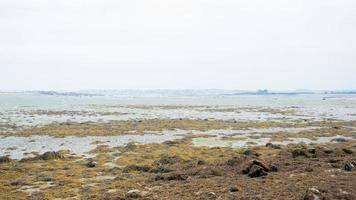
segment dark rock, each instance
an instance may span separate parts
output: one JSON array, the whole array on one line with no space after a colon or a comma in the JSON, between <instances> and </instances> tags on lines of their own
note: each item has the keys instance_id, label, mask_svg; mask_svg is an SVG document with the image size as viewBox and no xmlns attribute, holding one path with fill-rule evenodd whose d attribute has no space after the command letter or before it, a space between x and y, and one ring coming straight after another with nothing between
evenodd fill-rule
<instances>
[{"instance_id":1,"label":"dark rock","mask_svg":"<svg viewBox=\"0 0 356 200\"><path fill-rule=\"evenodd\" d=\"M168 173L174 171L168 168L166 168L162 166L157 166L159 167L153 168L150 170L148 171L151 173Z\"/></svg>"},{"instance_id":2,"label":"dark rock","mask_svg":"<svg viewBox=\"0 0 356 200\"><path fill-rule=\"evenodd\" d=\"M320 194L319 190L318 190L315 188L309 188L306 192L303 198L303 200L321 200L323 199Z\"/></svg>"},{"instance_id":3,"label":"dark rock","mask_svg":"<svg viewBox=\"0 0 356 200\"><path fill-rule=\"evenodd\" d=\"M233 158L228 160L227 163L227 165L231 166L235 166L241 163L242 163L242 162L241 158L237 157L233 157Z\"/></svg>"},{"instance_id":4,"label":"dark rock","mask_svg":"<svg viewBox=\"0 0 356 200\"><path fill-rule=\"evenodd\" d=\"M296 149L292 151L292 154L293 158L300 157L298 156L303 156L308 158L310 156L304 151L306 150L300 149Z\"/></svg>"},{"instance_id":5,"label":"dark rock","mask_svg":"<svg viewBox=\"0 0 356 200\"><path fill-rule=\"evenodd\" d=\"M268 175L267 174L267 172L260 166L253 164L248 173L248 176L252 178L264 176Z\"/></svg>"},{"instance_id":6,"label":"dark rock","mask_svg":"<svg viewBox=\"0 0 356 200\"><path fill-rule=\"evenodd\" d=\"M324 147L323 150L324 153L329 154L333 153L334 151L326 147Z\"/></svg>"},{"instance_id":7,"label":"dark rock","mask_svg":"<svg viewBox=\"0 0 356 200\"><path fill-rule=\"evenodd\" d=\"M336 129L340 129L342 128L338 126L334 126L331 128Z\"/></svg>"},{"instance_id":8,"label":"dark rock","mask_svg":"<svg viewBox=\"0 0 356 200\"><path fill-rule=\"evenodd\" d=\"M170 164L174 164L178 162L180 162L183 160L180 157L176 156L162 155L159 160L155 161L155 164L162 165Z\"/></svg>"},{"instance_id":9,"label":"dark rock","mask_svg":"<svg viewBox=\"0 0 356 200\"><path fill-rule=\"evenodd\" d=\"M246 156L254 156L258 157L260 154L256 152L255 152L252 150L248 149L246 150L242 153Z\"/></svg>"},{"instance_id":10,"label":"dark rock","mask_svg":"<svg viewBox=\"0 0 356 200\"><path fill-rule=\"evenodd\" d=\"M353 154L353 151L350 149L343 148L342 150L347 154Z\"/></svg>"},{"instance_id":11,"label":"dark rock","mask_svg":"<svg viewBox=\"0 0 356 200\"><path fill-rule=\"evenodd\" d=\"M162 180L166 181L181 180L179 181L187 180L188 178L188 176L183 174L179 174L173 173L175 174L158 175L153 179L156 181Z\"/></svg>"},{"instance_id":12,"label":"dark rock","mask_svg":"<svg viewBox=\"0 0 356 200\"><path fill-rule=\"evenodd\" d=\"M267 147L275 149L281 149L281 146L280 145L276 145L271 143L267 143L266 146Z\"/></svg>"},{"instance_id":13,"label":"dark rock","mask_svg":"<svg viewBox=\"0 0 356 200\"><path fill-rule=\"evenodd\" d=\"M315 154L316 153L316 149L314 148L310 148L309 150L308 148L308 153Z\"/></svg>"},{"instance_id":14,"label":"dark rock","mask_svg":"<svg viewBox=\"0 0 356 200\"><path fill-rule=\"evenodd\" d=\"M37 157L38 159L47 160L54 160L63 159L64 157L64 153L61 151L56 152L54 151L50 151L46 152L44 154L40 155Z\"/></svg>"},{"instance_id":15,"label":"dark rock","mask_svg":"<svg viewBox=\"0 0 356 200\"><path fill-rule=\"evenodd\" d=\"M3 163L8 163L12 162L12 159L8 156L1 156L0 159L0 164Z\"/></svg>"},{"instance_id":16,"label":"dark rock","mask_svg":"<svg viewBox=\"0 0 356 200\"><path fill-rule=\"evenodd\" d=\"M348 171L352 171L354 167L354 165L350 162L349 162L345 164L343 168L344 170Z\"/></svg>"},{"instance_id":17,"label":"dark rock","mask_svg":"<svg viewBox=\"0 0 356 200\"><path fill-rule=\"evenodd\" d=\"M330 141L334 142L347 142L347 139L343 138L335 138Z\"/></svg>"},{"instance_id":18,"label":"dark rock","mask_svg":"<svg viewBox=\"0 0 356 200\"><path fill-rule=\"evenodd\" d=\"M277 172L278 171L278 167L276 165L272 165L271 164L270 169L272 172Z\"/></svg>"},{"instance_id":19,"label":"dark rock","mask_svg":"<svg viewBox=\"0 0 356 200\"><path fill-rule=\"evenodd\" d=\"M95 161L90 161L87 163L87 167L92 168L96 167L97 166L97 162Z\"/></svg>"},{"instance_id":20,"label":"dark rock","mask_svg":"<svg viewBox=\"0 0 356 200\"><path fill-rule=\"evenodd\" d=\"M253 160L249 162L247 167L242 171L244 174L248 174L251 178L250 174L252 172L252 174L252 176L254 176L253 174L257 174L256 173L257 168L253 166L256 166L262 169L262 171L266 173L267 176L267 172L271 171L271 170L266 164L261 161L257 160ZM253 173L252 171L253 167L254 169Z\"/></svg>"},{"instance_id":21,"label":"dark rock","mask_svg":"<svg viewBox=\"0 0 356 200\"><path fill-rule=\"evenodd\" d=\"M239 190L239 188L235 186L233 186L228 190L231 192L238 192Z\"/></svg>"},{"instance_id":22,"label":"dark rock","mask_svg":"<svg viewBox=\"0 0 356 200\"><path fill-rule=\"evenodd\" d=\"M129 165L127 166L124 168L123 167L123 172L126 173L130 172L131 171L136 171L145 172L149 172L151 169L151 167L147 166L130 165Z\"/></svg>"}]
</instances>

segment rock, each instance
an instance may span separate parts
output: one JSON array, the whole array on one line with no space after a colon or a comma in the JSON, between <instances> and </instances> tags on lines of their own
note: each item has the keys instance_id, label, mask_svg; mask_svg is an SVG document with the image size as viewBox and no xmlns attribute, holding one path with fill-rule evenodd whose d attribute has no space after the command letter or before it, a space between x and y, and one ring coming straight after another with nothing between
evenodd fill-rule
<instances>
[{"instance_id":1,"label":"rock","mask_svg":"<svg viewBox=\"0 0 356 200\"><path fill-rule=\"evenodd\" d=\"M144 172L148 172L152 169L151 168L150 166L145 166L133 165L130 165L126 166L124 169L123 167L123 172L126 173L130 172L131 171L137 171Z\"/></svg>"},{"instance_id":2,"label":"rock","mask_svg":"<svg viewBox=\"0 0 356 200\"><path fill-rule=\"evenodd\" d=\"M292 154L293 158L300 157L298 156L303 156L308 158L310 156L304 151L306 150L300 149L294 149L292 152Z\"/></svg>"},{"instance_id":3,"label":"rock","mask_svg":"<svg viewBox=\"0 0 356 200\"><path fill-rule=\"evenodd\" d=\"M324 147L323 150L324 153L329 154L333 153L333 150L330 149L326 147Z\"/></svg>"},{"instance_id":4,"label":"rock","mask_svg":"<svg viewBox=\"0 0 356 200\"><path fill-rule=\"evenodd\" d=\"M260 166L254 164L250 169L248 173L248 176L252 178L264 176L268 175L267 174L267 172Z\"/></svg>"},{"instance_id":5,"label":"rock","mask_svg":"<svg viewBox=\"0 0 356 200\"><path fill-rule=\"evenodd\" d=\"M233 192L238 192L239 191L238 187L234 186L232 186L229 190L229 191L235 193Z\"/></svg>"},{"instance_id":6,"label":"rock","mask_svg":"<svg viewBox=\"0 0 356 200\"><path fill-rule=\"evenodd\" d=\"M278 171L278 167L276 165L272 165L271 164L270 169L272 172L277 172Z\"/></svg>"},{"instance_id":7,"label":"rock","mask_svg":"<svg viewBox=\"0 0 356 200\"><path fill-rule=\"evenodd\" d=\"M347 154L353 154L353 151L349 149L343 148L342 150Z\"/></svg>"},{"instance_id":8,"label":"rock","mask_svg":"<svg viewBox=\"0 0 356 200\"><path fill-rule=\"evenodd\" d=\"M244 174L248 174L248 176L253 177L255 177L267 175L267 172L271 171L271 170L266 164L261 161L257 160L253 160L249 162L247 167L242 171Z\"/></svg>"},{"instance_id":9,"label":"rock","mask_svg":"<svg viewBox=\"0 0 356 200\"><path fill-rule=\"evenodd\" d=\"M246 150L242 153L246 156L257 156L257 158L260 154L257 153L252 150L248 149Z\"/></svg>"},{"instance_id":10,"label":"rock","mask_svg":"<svg viewBox=\"0 0 356 200\"><path fill-rule=\"evenodd\" d=\"M208 193L204 193L202 194L200 199L209 200L213 200L217 199L217 195L213 192L206 192Z\"/></svg>"},{"instance_id":11,"label":"rock","mask_svg":"<svg viewBox=\"0 0 356 200\"><path fill-rule=\"evenodd\" d=\"M352 171L354 167L354 165L350 162L349 162L345 164L343 168L344 170L348 171Z\"/></svg>"},{"instance_id":12,"label":"rock","mask_svg":"<svg viewBox=\"0 0 356 200\"><path fill-rule=\"evenodd\" d=\"M44 160L54 160L63 159L64 157L64 153L61 151L56 152L54 151L49 151L47 152L46 152L43 154L37 157L38 158Z\"/></svg>"},{"instance_id":13,"label":"rock","mask_svg":"<svg viewBox=\"0 0 356 200\"><path fill-rule=\"evenodd\" d=\"M173 173L171 174L164 174L163 176L163 174L155 176L154 180L157 181L161 180L166 181L175 181L173 180L183 181L188 179L188 176L184 174Z\"/></svg>"},{"instance_id":14,"label":"rock","mask_svg":"<svg viewBox=\"0 0 356 200\"><path fill-rule=\"evenodd\" d=\"M314 148L310 148L309 150L308 148L308 153L315 154L316 153L316 149Z\"/></svg>"},{"instance_id":15,"label":"rock","mask_svg":"<svg viewBox=\"0 0 356 200\"><path fill-rule=\"evenodd\" d=\"M319 190L318 190L315 188L309 188L306 192L306 193L303 198L303 200L321 200L323 199L320 194Z\"/></svg>"},{"instance_id":16,"label":"rock","mask_svg":"<svg viewBox=\"0 0 356 200\"><path fill-rule=\"evenodd\" d=\"M155 161L155 164L162 165L170 164L174 164L178 162L180 162L183 160L180 157L176 156L162 155L159 160Z\"/></svg>"},{"instance_id":17,"label":"rock","mask_svg":"<svg viewBox=\"0 0 356 200\"><path fill-rule=\"evenodd\" d=\"M97 162L95 161L91 161L87 163L87 167L92 168L96 167L97 166Z\"/></svg>"},{"instance_id":18,"label":"rock","mask_svg":"<svg viewBox=\"0 0 356 200\"><path fill-rule=\"evenodd\" d=\"M12 159L8 156L1 156L0 159L0 163L8 163L12 162Z\"/></svg>"},{"instance_id":19,"label":"rock","mask_svg":"<svg viewBox=\"0 0 356 200\"><path fill-rule=\"evenodd\" d=\"M331 128L336 129L340 129L342 128L338 126L334 126Z\"/></svg>"},{"instance_id":20,"label":"rock","mask_svg":"<svg viewBox=\"0 0 356 200\"><path fill-rule=\"evenodd\" d=\"M208 199L216 199L217 197L215 193L213 192L209 192L207 195Z\"/></svg>"},{"instance_id":21,"label":"rock","mask_svg":"<svg viewBox=\"0 0 356 200\"><path fill-rule=\"evenodd\" d=\"M347 142L347 139L343 138L335 138L330 141L334 142Z\"/></svg>"},{"instance_id":22,"label":"rock","mask_svg":"<svg viewBox=\"0 0 356 200\"><path fill-rule=\"evenodd\" d=\"M155 186L151 188L149 188L150 193L151 192L158 192L162 189L161 188L160 186Z\"/></svg>"},{"instance_id":23,"label":"rock","mask_svg":"<svg viewBox=\"0 0 356 200\"><path fill-rule=\"evenodd\" d=\"M265 146L270 148L277 149L281 149L281 146L280 145L276 145L271 143L267 143Z\"/></svg>"},{"instance_id":24,"label":"rock","mask_svg":"<svg viewBox=\"0 0 356 200\"><path fill-rule=\"evenodd\" d=\"M132 190L131 190L126 193L125 197L128 198L141 198L142 196L141 191L136 189Z\"/></svg>"}]
</instances>

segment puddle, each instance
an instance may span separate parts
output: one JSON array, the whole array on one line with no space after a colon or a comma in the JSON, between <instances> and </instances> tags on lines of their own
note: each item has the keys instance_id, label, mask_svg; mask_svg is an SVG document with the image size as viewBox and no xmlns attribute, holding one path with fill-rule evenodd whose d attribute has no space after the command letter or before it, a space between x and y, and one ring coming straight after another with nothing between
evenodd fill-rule
<instances>
[{"instance_id":1,"label":"puddle","mask_svg":"<svg viewBox=\"0 0 356 200\"><path fill-rule=\"evenodd\" d=\"M8 155L14 159L21 159L27 157L31 157L32 154L27 155L28 153L35 152L41 154L47 151L69 150L73 153L79 156L92 157L88 152L95 149L101 143L97 141L105 142L105 144L111 147L124 146L130 142L149 143L161 143L165 141L169 141L183 138L181 131L177 130L178 131L166 131L160 132L161 134L128 135L112 136L90 136L82 137L70 136L61 138L49 136L40 136L20 137L14 136L4 137L0 138L0 156ZM16 149L9 147L20 147Z\"/></svg>"},{"instance_id":2,"label":"puddle","mask_svg":"<svg viewBox=\"0 0 356 200\"><path fill-rule=\"evenodd\" d=\"M193 140L193 145L197 146L218 147L224 147L239 148L249 146L260 146L264 145L269 142L271 142L274 144L281 145L294 144L303 143L307 144L314 143L321 143L334 142L331 140L341 138L343 139L350 140L354 139L351 137L347 137L339 135L331 137L316 137L312 139L304 138L288 138L284 141L274 141L270 138L259 138L257 139L247 138L243 140L230 140L222 139L222 137L195 138Z\"/></svg>"}]
</instances>

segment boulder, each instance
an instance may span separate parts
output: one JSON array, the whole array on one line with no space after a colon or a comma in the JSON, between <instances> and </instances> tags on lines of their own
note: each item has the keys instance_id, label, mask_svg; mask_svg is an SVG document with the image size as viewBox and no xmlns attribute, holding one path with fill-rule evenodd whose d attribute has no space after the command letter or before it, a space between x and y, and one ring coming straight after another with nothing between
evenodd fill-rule
<instances>
[{"instance_id":1,"label":"boulder","mask_svg":"<svg viewBox=\"0 0 356 200\"><path fill-rule=\"evenodd\" d=\"M294 149L292 152L292 157L294 158L302 156L305 157L309 157L309 156L304 149Z\"/></svg>"},{"instance_id":2,"label":"boulder","mask_svg":"<svg viewBox=\"0 0 356 200\"><path fill-rule=\"evenodd\" d=\"M267 172L260 166L254 164L250 169L248 173L248 176L252 178L264 176L268 175L267 174Z\"/></svg>"}]
</instances>

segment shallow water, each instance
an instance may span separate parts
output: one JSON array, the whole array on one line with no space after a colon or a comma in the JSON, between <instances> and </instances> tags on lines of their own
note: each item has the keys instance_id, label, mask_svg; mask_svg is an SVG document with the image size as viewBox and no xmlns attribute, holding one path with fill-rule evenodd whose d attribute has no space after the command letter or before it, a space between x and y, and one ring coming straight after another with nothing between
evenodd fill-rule
<instances>
[{"instance_id":1,"label":"shallow water","mask_svg":"<svg viewBox=\"0 0 356 200\"><path fill-rule=\"evenodd\" d=\"M284 141L274 141L270 138L261 138L255 139L249 138L241 140L236 139L234 140L224 140L220 137L197 138L193 138L193 144L196 146L219 147L241 148L243 148L241 147L252 146L260 146L270 142L274 144L280 145L295 144L303 143L308 144L314 143L316 144L332 142L333 139L341 138L349 140L353 139L354 138L338 135L337 136L327 137L316 137L312 139L306 138L288 138Z\"/></svg>"},{"instance_id":2,"label":"shallow water","mask_svg":"<svg viewBox=\"0 0 356 200\"><path fill-rule=\"evenodd\" d=\"M26 137L11 136L5 137L0 137L0 156L4 156L7 155L14 159L21 159L27 157L31 157L36 156L31 152L35 152L41 154L47 151L69 150L77 156L91 157L95 155L88 153L95 148L100 145L107 145L111 147L116 147L123 146L131 142L136 142L145 144L150 143L159 143L180 139L189 134L196 135L207 135L212 136L207 138L193 138L193 144L197 146L222 147L229 147L238 148L247 146L249 142L254 142L254 145L264 145L272 140L269 138L265 138L253 139L248 137L259 135L258 136L268 133L276 133L281 132L296 133L302 131L316 129L320 127L310 127L308 128L260 128L241 130L221 129L205 131L196 131L182 130L178 129L174 130L157 132L146 132L146 134L140 135L101 136L91 136L79 137L75 136L59 137L37 135ZM335 138L343 137L344 136L334 137L320 137L315 140L311 140L306 138L289 138L288 140L281 142L272 142L278 144L279 144L320 142L328 142ZM246 138L242 140L237 139L232 140L221 139L225 136L230 136L233 135L238 135Z\"/></svg>"},{"instance_id":3,"label":"shallow water","mask_svg":"<svg viewBox=\"0 0 356 200\"><path fill-rule=\"evenodd\" d=\"M199 96L177 97L147 97L113 96L91 97L53 96L42 95L30 93L0 93L0 131L10 129L8 125L23 126L31 126L47 124L55 122L65 122L69 121L78 122L119 120L165 118L175 119L179 118L202 119L206 118L219 119L231 119L247 121L248 120L276 120L285 121L298 119L317 120L329 119L356 120L356 95L305 95L283 96L274 95L268 96L251 96L247 95L235 96ZM60 112L63 111L69 111L73 112L69 114L65 112L63 114L51 115L44 113L35 113L39 110ZM277 109L286 113L274 113L267 110L261 112L261 109ZM167 109L158 105L179 106ZM231 112L221 112L219 109L231 109ZM103 114L106 112L114 112L114 114ZM215 111L209 111L209 109L218 109ZM147 107L139 107L144 104Z\"/></svg>"},{"instance_id":4,"label":"shallow water","mask_svg":"<svg viewBox=\"0 0 356 200\"><path fill-rule=\"evenodd\" d=\"M41 154L47 151L69 150L76 155L81 156L90 157L89 151L94 150L98 146L103 144L112 147L124 146L130 142L149 143L160 143L166 141L178 139L182 138L179 131L168 132L163 132L160 134L129 135L115 136L94 136L78 137L74 136L62 137L42 136L18 137L14 136L4 137L0 138L0 156L7 155L14 159L23 159L21 158L35 156L27 153L35 152ZM100 144L97 143L99 140Z\"/></svg>"}]
</instances>

